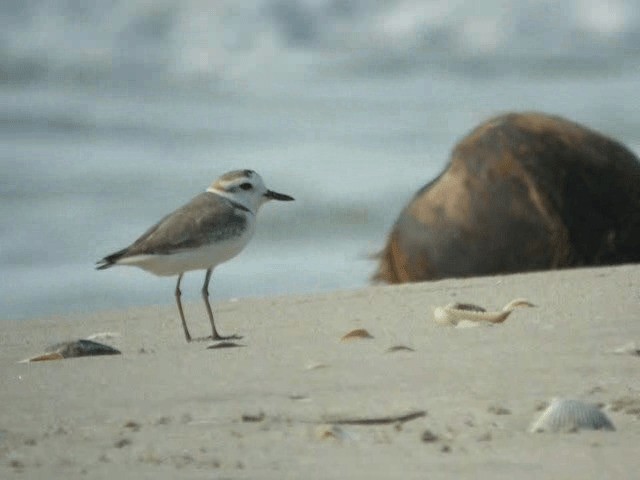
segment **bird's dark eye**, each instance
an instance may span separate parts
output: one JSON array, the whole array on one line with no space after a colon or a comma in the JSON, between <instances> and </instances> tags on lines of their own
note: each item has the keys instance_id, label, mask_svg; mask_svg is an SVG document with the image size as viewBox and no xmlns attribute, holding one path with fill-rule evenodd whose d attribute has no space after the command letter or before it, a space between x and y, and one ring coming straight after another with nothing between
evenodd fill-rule
<instances>
[{"instance_id":1,"label":"bird's dark eye","mask_svg":"<svg viewBox=\"0 0 640 480\"><path fill-rule=\"evenodd\" d=\"M249 190L253 188L252 184L247 182L240 184L240 188L243 190Z\"/></svg>"}]
</instances>

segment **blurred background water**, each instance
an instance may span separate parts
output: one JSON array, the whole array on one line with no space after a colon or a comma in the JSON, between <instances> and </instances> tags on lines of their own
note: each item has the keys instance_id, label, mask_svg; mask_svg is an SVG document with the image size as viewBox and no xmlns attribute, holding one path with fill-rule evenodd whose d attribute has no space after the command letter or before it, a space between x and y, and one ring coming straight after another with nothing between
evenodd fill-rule
<instances>
[{"instance_id":1,"label":"blurred background water","mask_svg":"<svg viewBox=\"0 0 640 480\"><path fill-rule=\"evenodd\" d=\"M268 203L260 212L256 237L239 257L215 270L211 288L213 299L324 291L365 286L376 264L368 257L382 247L388 230L411 195L445 166L450 149L465 133L487 117L508 110L539 110L565 116L610 134L640 153L640 0L276 0L3 0L0 4L0 264L0 320L120 308L136 305L173 303L174 278L158 278L137 269L123 267L97 273L94 261L128 244L154 222L207 187L218 175L235 168L257 169L270 188L296 196L296 203ZM198 303L203 272L185 276L184 298Z\"/></svg>"}]
</instances>

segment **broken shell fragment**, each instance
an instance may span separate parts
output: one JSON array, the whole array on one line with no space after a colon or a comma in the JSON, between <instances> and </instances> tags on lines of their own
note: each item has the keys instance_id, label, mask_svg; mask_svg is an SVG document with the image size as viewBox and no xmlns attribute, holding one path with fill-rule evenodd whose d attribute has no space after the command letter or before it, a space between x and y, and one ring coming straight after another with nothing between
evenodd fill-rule
<instances>
[{"instance_id":1,"label":"broken shell fragment","mask_svg":"<svg viewBox=\"0 0 640 480\"><path fill-rule=\"evenodd\" d=\"M207 349L221 349L234 348L245 347L245 345L230 341L222 341L208 346Z\"/></svg>"},{"instance_id":2,"label":"broken shell fragment","mask_svg":"<svg viewBox=\"0 0 640 480\"><path fill-rule=\"evenodd\" d=\"M341 442L344 441L352 441L357 438L355 434L350 431L345 429L338 425L320 425L316 430L316 437L321 440L329 439L333 439Z\"/></svg>"},{"instance_id":3,"label":"broken shell fragment","mask_svg":"<svg viewBox=\"0 0 640 480\"><path fill-rule=\"evenodd\" d=\"M121 337L121 334L117 332L111 332L108 331L104 332L98 332L85 337L83 338L86 340L96 341L100 340L103 341L108 340L112 340Z\"/></svg>"},{"instance_id":4,"label":"broken shell fragment","mask_svg":"<svg viewBox=\"0 0 640 480\"><path fill-rule=\"evenodd\" d=\"M37 356L26 359L20 362L21 363L55 360L88 356L115 355L122 353L113 347L90 340L84 339L80 339L75 341L69 341L56 344L47 348L45 353Z\"/></svg>"},{"instance_id":5,"label":"broken shell fragment","mask_svg":"<svg viewBox=\"0 0 640 480\"><path fill-rule=\"evenodd\" d=\"M548 407L532 425L529 430L531 433L544 432L575 432L583 429L588 430L606 430L613 431L615 428L607 416L600 409L597 405L576 400L568 399L554 398Z\"/></svg>"},{"instance_id":6,"label":"broken shell fragment","mask_svg":"<svg viewBox=\"0 0 640 480\"><path fill-rule=\"evenodd\" d=\"M369 339L374 338L366 329L361 328L350 331L346 334L342 337L341 336L341 341L347 341L357 339Z\"/></svg>"},{"instance_id":7,"label":"broken shell fragment","mask_svg":"<svg viewBox=\"0 0 640 480\"><path fill-rule=\"evenodd\" d=\"M504 322L507 318L516 308L523 307L535 307L532 303L524 299L519 298L513 300L506 305L499 311L487 311L482 307L468 303L452 303L442 307L436 307L434 310L434 320L440 324L447 324L455 326L464 321L468 321L480 323L481 322L492 324Z\"/></svg>"},{"instance_id":8,"label":"broken shell fragment","mask_svg":"<svg viewBox=\"0 0 640 480\"><path fill-rule=\"evenodd\" d=\"M308 370L315 370L319 369L328 368L329 365L324 363L318 362L311 362L306 365L305 369Z\"/></svg>"},{"instance_id":9,"label":"broken shell fragment","mask_svg":"<svg viewBox=\"0 0 640 480\"><path fill-rule=\"evenodd\" d=\"M389 347L386 351L386 353L391 353L403 351L413 352L416 351L412 348L404 345L394 345L396 346Z\"/></svg>"}]
</instances>

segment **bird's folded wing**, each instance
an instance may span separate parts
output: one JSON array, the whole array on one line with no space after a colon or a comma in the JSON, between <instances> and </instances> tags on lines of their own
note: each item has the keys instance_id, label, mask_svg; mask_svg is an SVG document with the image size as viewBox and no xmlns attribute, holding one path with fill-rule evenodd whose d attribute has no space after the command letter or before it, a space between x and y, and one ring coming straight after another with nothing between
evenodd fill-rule
<instances>
[{"instance_id":1,"label":"bird's folded wing","mask_svg":"<svg viewBox=\"0 0 640 480\"><path fill-rule=\"evenodd\" d=\"M204 192L182 207L162 219L143 234L127 249L126 256L146 254L168 254L180 250L202 246L215 241L221 241L238 235L246 226L246 217L223 198L210 193Z\"/></svg>"}]
</instances>

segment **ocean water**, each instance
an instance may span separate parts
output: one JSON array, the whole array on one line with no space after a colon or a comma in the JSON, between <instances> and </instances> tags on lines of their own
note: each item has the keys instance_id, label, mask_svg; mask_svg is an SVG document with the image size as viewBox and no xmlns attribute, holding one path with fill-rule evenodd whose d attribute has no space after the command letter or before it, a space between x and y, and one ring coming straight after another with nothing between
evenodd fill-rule
<instances>
[{"instance_id":1,"label":"ocean water","mask_svg":"<svg viewBox=\"0 0 640 480\"><path fill-rule=\"evenodd\" d=\"M172 303L175 279L156 277L133 267L94 271L97 259L129 244L151 224L207 187L218 175L235 168L255 168L272 189L295 196L293 203L270 202L260 212L255 238L241 255L216 269L210 288L213 300L322 291L366 286L376 265L370 256L380 249L398 213L414 192L441 171L455 142L486 117L509 110L539 110L568 117L616 137L640 154L640 2L636 0L506 0L477 2L473 0L252 0L154 0L5 0L0 3L0 320ZM191 272L182 285L185 300L198 302L203 272Z\"/></svg>"}]
</instances>

